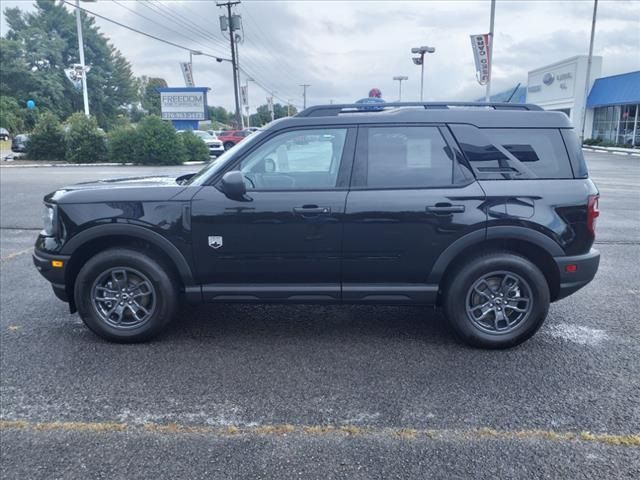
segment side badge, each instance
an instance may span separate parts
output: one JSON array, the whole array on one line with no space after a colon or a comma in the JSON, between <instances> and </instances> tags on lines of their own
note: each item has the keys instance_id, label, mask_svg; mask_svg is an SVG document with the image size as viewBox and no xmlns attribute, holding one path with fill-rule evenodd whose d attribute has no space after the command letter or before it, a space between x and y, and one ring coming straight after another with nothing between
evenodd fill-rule
<instances>
[{"instance_id":1,"label":"side badge","mask_svg":"<svg viewBox=\"0 0 640 480\"><path fill-rule=\"evenodd\" d=\"M217 249L223 246L223 237L221 236L209 236L208 239L208 244L211 248L216 249Z\"/></svg>"}]
</instances>

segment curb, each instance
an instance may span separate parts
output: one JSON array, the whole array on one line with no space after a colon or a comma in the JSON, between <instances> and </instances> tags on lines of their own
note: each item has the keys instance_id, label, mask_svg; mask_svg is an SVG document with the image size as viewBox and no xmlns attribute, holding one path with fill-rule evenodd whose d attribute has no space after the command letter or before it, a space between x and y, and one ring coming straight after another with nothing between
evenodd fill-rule
<instances>
[{"instance_id":1,"label":"curb","mask_svg":"<svg viewBox=\"0 0 640 480\"><path fill-rule=\"evenodd\" d=\"M139 165L132 163L88 163L70 164L66 163L54 164L50 163L38 164L0 165L0 168L28 168L51 167L69 168L78 167L121 167L125 166L142 167L175 167L184 166L205 165L207 162L185 162L180 165Z\"/></svg>"},{"instance_id":2,"label":"curb","mask_svg":"<svg viewBox=\"0 0 640 480\"><path fill-rule=\"evenodd\" d=\"M619 148L611 147L584 146L583 146L582 149L584 151L588 151L604 153L609 153L617 155L629 156L633 156L640 157L640 150L623 149Z\"/></svg>"}]
</instances>

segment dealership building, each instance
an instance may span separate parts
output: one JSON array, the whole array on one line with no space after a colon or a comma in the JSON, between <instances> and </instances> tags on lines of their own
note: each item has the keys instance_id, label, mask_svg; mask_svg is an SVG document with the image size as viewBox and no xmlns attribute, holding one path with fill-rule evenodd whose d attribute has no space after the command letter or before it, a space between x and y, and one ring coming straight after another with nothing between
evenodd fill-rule
<instances>
[{"instance_id":1,"label":"dealership building","mask_svg":"<svg viewBox=\"0 0 640 480\"><path fill-rule=\"evenodd\" d=\"M546 110L563 112L569 117L578 132L582 131L582 123L585 118L584 138L599 139L615 143L640 146L640 70L601 78L602 56L592 56L591 81L587 86L587 56L575 56L562 61L533 70L528 73L527 86L514 87L491 96L491 101L506 101L510 98L512 103L534 103ZM585 116L583 110L585 94L587 94L587 110Z\"/></svg>"}]
</instances>

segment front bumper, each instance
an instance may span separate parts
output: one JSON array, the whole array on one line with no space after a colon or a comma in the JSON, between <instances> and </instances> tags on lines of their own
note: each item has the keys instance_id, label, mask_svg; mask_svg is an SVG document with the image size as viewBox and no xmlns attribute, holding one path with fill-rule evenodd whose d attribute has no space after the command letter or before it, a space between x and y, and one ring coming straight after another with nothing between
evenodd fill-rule
<instances>
[{"instance_id":1,"label":"front bumper","mask_svg":"<svg viewBox=\"0 0 640 480\"><path fill-rule=\"evenodd\" d=\"M557 265L560 277L560 286L558 295L556 300L564 298L572 294L586 285L594 278L599 266L600 252L592 248L589 253L577 256L555 257L554 259ZM571 265L575 267L569 267L571 271L567 271L567 267Z\"/></svg>"},{"instance_id":2,"label":"front bumper","mask_svg":"<svg viewBox=\"0 0 640 480\"><path fill-rule=\"evenodd\" d=\"M209 145L209 155L212 156L217 156L222 155L225 151L223 144L219 146Z\"/></svg>"},{"instance_id":3,"label":"front bumper","mask_svg":"<svg viewBox=\"0 0 640 480\"><path fill-rule=\"evenodd\" d=\"M41 275L51 283L54 293L61 301L69 302L66 290L65 279L65 272L70 256L66 255L55 255L40 251L35 249L32 257L34 265ZM54 267L52 263L54 261L61 261L63 265L62 267Z\"/></svg>"}]
</instances>

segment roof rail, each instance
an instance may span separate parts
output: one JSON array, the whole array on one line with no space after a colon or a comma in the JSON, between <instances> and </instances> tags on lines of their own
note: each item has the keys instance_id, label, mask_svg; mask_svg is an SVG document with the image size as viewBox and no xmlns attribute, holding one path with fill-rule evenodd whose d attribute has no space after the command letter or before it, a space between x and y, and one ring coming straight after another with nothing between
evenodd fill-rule
<instances>
[{"instance_id":1,"label":"roof rail","mask_svg":"<svg viewBox=\"0 0 640 480\"><path fill-rule=\"evenodd\" d=\"M433 109L448 109L451 107L465 107L492 108L495 110L515 110L542 111L542 108L533 104L519 104L499 102L402 102L369 103L361 103L318 105L309 107L297 114L298 117L312 117L335 116L348 113L366 113L379 112L391 108L414 107L422 107L426 110Z\"/></svg>"}]
</instances>

